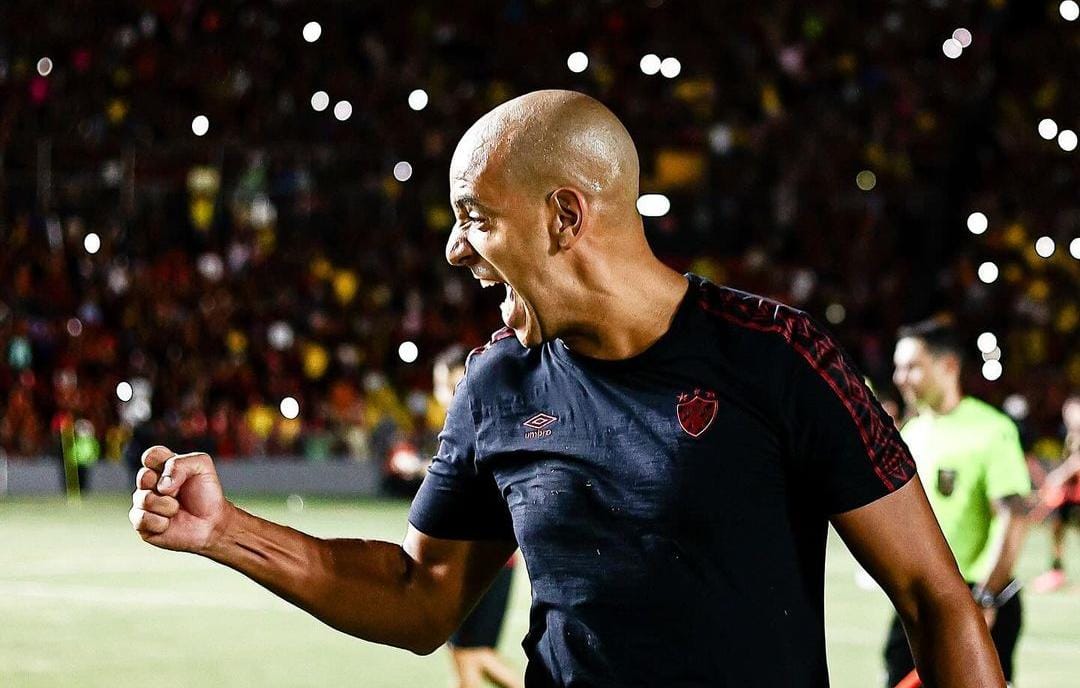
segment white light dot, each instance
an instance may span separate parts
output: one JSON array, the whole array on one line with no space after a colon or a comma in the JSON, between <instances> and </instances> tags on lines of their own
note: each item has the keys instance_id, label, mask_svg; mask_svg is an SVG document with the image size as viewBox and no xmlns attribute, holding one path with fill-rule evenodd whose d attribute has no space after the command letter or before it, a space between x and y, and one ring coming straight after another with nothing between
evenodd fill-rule
<instances>
[{"instance_id":1,"label":"white light dot","mask_svg":"<svg viewBox=\"0 0 1080 688\"><path fill-rule=\"evenodd\" d=\"M42 76L48 76L51 72L53 68L53 61L47 57L42 57L37 63L37 71Z\"/></svg>"},{"instance_id":2,"label":"white light dot","mask_svg":"<svg viewBox=\"0 0 1080 688\"><path fill-rule=\"evenodd\" d=\"M421 111L426 107L429 101L429 95L422 89L415 89L408 95L408 104L411 109L415 111Z\"/></svg>"},{"instance_id":3,"label":"white light dot","mask_svg":"<svg viewBox=\"0 0 1080 688\"><path fill-rule=\"evenodd\" d=\"M131 400L133 396L133 389L130 383L126 381L122 381L116 385L116 394L119 400L123 402L127 402Z\"/></svg>"},{"instance_id":4,"label":"white light dot","mask_svg":"<svg viewBox=\"0 0 1080 688\"><path fill-rule=\"evenodd\" d=\"M304 40L310 43L317 41L320 37L322 32L322 27L318 22L313 21L306 23L303 28L302 33Z\"/></svg>"},{"instance_id":5,"label":"white light dot","mask_svg":"<svg viewBox=\"0 0 1080 688\"><path fill-rule=\"evenodd\" d=\"M1043 236L1036 240L1035 245L1035 250L1038 255L1043 258L1049 258L1055 252L1056 246L1054 240L1048 236Z\"/></svg>"},{"instance_id":6,"label":"white light dot","mask_svg":"<svg viewBox=\"0 0 1080 688\"><path fill-rule=\"evenodd\" d=\"M580 73L584 71L588 66L589 61L587 55L582 52L578 51L569 55L567 61L567 65L571 72Z\"/></svg>"},{"instance_id":7,"label":"white light dot","mask_svg":"<svg viewBox=\"0 0 1080 688\"><path fill-rule=\"evenodd\" d=\"M351 116L353 109L351 103L347 101L340 101L335 104L333 112L336 119L340 121L348 120Z\"/></svg>"},{"instance_id":8,"label":"white light dot","mask_svg":"<svg viewBox=\"0 0 1080 688\"><path fill-rule=\"evenodd\" d=\"M282 399L280 403L280 412L285 418L291 420L297 418L300 410L298 401L290 396Z\"/></svg>"},{"instance_id":9,"label":"white light dot","mask_svg":"<svg viewBox=\"0 0 1080 688\"><path fill-rule=\"evenodd\" d=\"M1001 347L995 347L994 349L988 352L983 353L982 357L984 361L993 360L1000 360L1002 355Z\"/></svg>"},{"instance_id":10,"label":"white light dot","mask_svg":"<svg viewBox=\"0 0 1080 688\"><path fill-rule=\"evenodd\" d=\"M1078 237L1073 239L1070 243L1069 248L1070 255L1075 259L1080 260L1080 237Z\"/></svg>"},{"instance_id":11,"label":"white light dot","mask_svg":"<svg viewBox=\"0 0 1080 688\"><path fill-rule=\"evenodd\" d=\"M950 38L943 42L942 50L947 58L955 59L961 56L963 50L963 46L959 41L954 38Z\"/></svg>"},{"instance_id":12,"label":"white light dot","mask_svg":"<svg viewBox=\"0 0 1080 688\"><path fill-rule=\"evenodd\" d=\"M412 363L416 361L418 357L418 348L416 344L410 341L406 341L401 343L398 349L398 354L401 360L406 363Z\"/></svg>"},{"instance_id":13,"label":"white light dot","mask_svg":"<svg viewBox=\"0 0 1080 688\"><path fill-rule=\"evenodd\" d=\"M660 65L660 71L661 75L667 78L676 78L681 72L681 62L676 58L672 57L668 57L663 59Z\"/></svg>"},{"instance_id":14,"label":"white light dot","mask_svg":"<svg viewBox=\"0 0 1080 688\"><path fill-rule=\"evenodd\" d=\"M193 118L191 125L192 131L196 136L203 136L208 132L209 126L209 120L207 116L203 115L198 115Z\"/></svg>"},{"instance_id":15,"label":"white light dot","mask_svg":"<svg viewBox=\"0 0 1080 688\"><path fill-rule=\"evenodd\" d=\"M972 43L972 35L968 29L961 27L953 31L952 38L959 42L962 48L967 48Z\"/></svg>"},{"instance_id":16,"label":"white light dot","mask_svg":"<svg viewBox=\"0 0 1080 688\"><path fill-rule=\"evenodd\" d=\"M877 179L875 173L869 170L863 170L858 173L856 177L856 183L858 188L863 191L868 191L872 190L876 187Z\"/></svg>"},{"instance_id":17,"label":"white light dot","mask_svg":"<svg viewBox=\"0 0 1080 688\"><path fill-rule=\"evenodd\" d=\"M101 244L101 240L98 234L91 232L84 237L84 249L90 254L95 254L100 250Z\"/></svg>"},{"instance_id":18,"label":"white light dot","mask_svg":"<svg viewBox=\"0 0 1080 688\"><path fill-rule=\"evenodd\" d=\"M983 212L972 212L967 219L967 227L970 232L977 235L985 232L988 227L988 218Z\"/></svg>"},{"instance_id":19,"label":"white light dot","mask_svg":"<svg viewBox=\"0 0 1080 688\"><path fill-rule=\"evenodd\" d=\"M1046 140L1052 140L1058 135L1058 125L1053 119L1045 118L1038 123L1038 132L1041 137Z\"/></svg>"},{"instance_id":20,"label":"white light dot","mask_svg":"<svg viewBox=\"0 0 1080 688\"><path fill-rule=\"evenodd\" d=\"M1080 15L1080 5L1074 0L1064 0L1059 6L1059 12L1064 19L1068 21L1075 21Z\"/></svg>"},{"instance_id":21,"label":"white light dot","mask_svg":"<svg viewBox=\"0 0 1080 688\"><path fill-rule=\"evenodd\" d=\"M661 194L643 194L637 201L637 207L638 211L642 216L649 217L659 217L665 215L669 212L671 204L669 199L665 196Z\"/></svg>"},{"instance_id":22,"label":"white light dot","mask_svg":"<svg viewBox=\"0 0 1080 688\"><path fill-rule=\"evenodd\" d=\"M1074 131L1066 129L1061 131L1058 136L1058 144L1063 151L1070 152L1077 148L1078 140L1077 134Z\"/></svg>"},{"instance_id":23,"label":"white light dot","mask_svg":"<svg viewBox=\"0 0 1080 688\"><path fill-rule=\"evenodd\" d=\"M325 111L329 105L330 99L327 92L321 90L314 93L311 98L311 105L314 110L318 112Z\"/></svg>"},{"instance_id":24,"label":"white light dot","mask_svg":"<svg viewBox=\"0 0 1080 688\"><path fill-rule=\"evenodd\" d=\"M639 66L642 72L646 75L652 76L659 72L661 65L661 59L655 54L650 53L643 56L640 61Z\"/></svg>"},{"instance_id":25,"label":"white light dot","mask_svg":"<svg viewBox=\"0 0 1080 688\"><path fill-rule=\"evenodd\" d=\"M393 169L393 175L396 180L400 182L408 181L411 178L413 171L412 165L406 161L401 161L396 163Z\"/></svg>"},{"instance_id":26,"label":"white light dot","mask_svg":"<svg viewBox=\"0 0 1080 688\"><path fill-rule=\"evenodd\" d=\"M1030 407L1028 400L1023 395L1017 394L1012 394L1003 401L1002 407L1009 416L1016 420L1023 420L1029 415Z\"/></svg>"},{"instance_id":27,"label":"white light dot","mask_svg":"<svg viewBox=\"0 0 1080 688\"><path fill-rule=\"evenodd\" d=\"M981 264L978 269L978 276L981 281L987 284L995 282L999 275L999 271L998 267L995 263L987 261Z\"/></svg>"},{"instance_id":28,"label":"white light dot","mask_svg":"<svg viewBox=\"0 0 1080 688\"><path fill-rule=\"evenodd\" d=\"M989 360L984 362L982 369L982 374L985 379L989 381L996 381L1001 377L1003 370L1001 362L997 360Z\"/></svg>"},{"instance_id":29,"label":"white light dot","mask_svg":"<svg viewBox=\"0 0 1080 688\"><path fill-rule=\"evenodd\" d=\"M991 332L983 332L977 339L977 346L980 352L987 353L994 350L997 346L997 336Z\"/></svg>"},{"instance_id":30,"label":"white light dot","mask_svg":"<svg viewBox=\"0 0 1080 688\"><path fill-rule=\"evenodd\" d=\"M829 323L835 325L842 323L846 317L846 309L842 304L834 303L826 307L825 316Z\"/></svg>"}]
</instances>

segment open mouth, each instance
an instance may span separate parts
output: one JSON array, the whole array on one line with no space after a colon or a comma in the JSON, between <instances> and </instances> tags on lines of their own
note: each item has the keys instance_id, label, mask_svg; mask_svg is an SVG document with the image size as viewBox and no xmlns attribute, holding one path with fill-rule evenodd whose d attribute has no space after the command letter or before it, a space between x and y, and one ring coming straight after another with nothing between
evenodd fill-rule
<instances>
[{"instance_id":1,"label":"open mouth","mask_svg":"<svg viewBox=\"0 0 1080 688\"><path fill-rule=\"evenodd\" d=\"M500 305L500 310L503 322L506 326L516 330L522 328L526 325L526 317L524 302L519 299L515 290L508 283L498 279L490 279L477 276L478 281L484 290L501 284L505 286L506 294Z\"/></svg>"}]
</instances>

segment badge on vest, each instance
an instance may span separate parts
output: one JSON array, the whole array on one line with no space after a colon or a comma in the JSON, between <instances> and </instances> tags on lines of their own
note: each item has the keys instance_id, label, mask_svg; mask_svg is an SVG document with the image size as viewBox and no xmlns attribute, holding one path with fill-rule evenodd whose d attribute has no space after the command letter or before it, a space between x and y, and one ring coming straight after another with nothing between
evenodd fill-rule
<instances>
[{"instance_id":1,"label":"badge on vest","mask_svg":"<svg viewBox=\"0 0 1080 688\"><path fill-rule=\"evenodd\" d=\"M943 469L939 469L937 475L937 491L943 496L947 497L951 496L954 491L957 474L957 470Z\"/></svg>"},{"instance_id":2,"label":"badge on vest","mask_svg":"<svg viewBox=\"0 0 1080 688\"><path fill-rule=\"evenodd\" d=\"M717 415L718 405L715 392L707 390L695 389L693 393L682 393L678 395L677 414L680 426L690 436L696 438L702 435L711 425Z\"/></svg>"}]
</instances>

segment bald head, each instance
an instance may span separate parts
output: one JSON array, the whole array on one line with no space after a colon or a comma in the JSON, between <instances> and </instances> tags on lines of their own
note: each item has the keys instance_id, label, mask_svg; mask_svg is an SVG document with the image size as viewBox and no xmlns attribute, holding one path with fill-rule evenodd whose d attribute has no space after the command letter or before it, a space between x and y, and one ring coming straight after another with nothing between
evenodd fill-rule
<instances>
[{"instance_id":1,"label":"bald head","mask_svg":"<svg viewBox=\"0 0 1080 688\"><path fill-rule=\"evenodd\" d=\"M613 113L595 99L577 92L560 90L544 90L530 93L504 103L486 114L469 129L458 144L451 165L451 178L474 178L482 172L499 174L509 186L528 194L543 193L561 187L577 188L593 202L633 208L637 198L639 167L636 149L627 130Z\"/></svg>"}]
</instances>

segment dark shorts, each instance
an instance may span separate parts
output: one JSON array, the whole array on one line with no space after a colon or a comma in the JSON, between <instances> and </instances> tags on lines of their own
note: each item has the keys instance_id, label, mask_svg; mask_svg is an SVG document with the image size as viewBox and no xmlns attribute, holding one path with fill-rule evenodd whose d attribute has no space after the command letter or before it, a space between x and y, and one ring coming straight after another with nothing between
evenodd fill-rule
<instances>
[{"instance_id":1,"label":"dark shorts","mask_svg":"<svg viewBox=\"0 0 1080 688\"><path fill-rule=\"evenodd\" d=\"M450 645L461 648L496 648L507 608L513 573L513 566L503 566L490 587L469 615L449 640Z\"/></svg>"},{"instance_id":2,"label":"dark shorts","mask_svg":"<svg viewBox=\"0 0 1080 688\"><path fill-rule=\"evenodd\" d=\"M1066 523L1073 521L1080 521L1080 502L1067 501L1063 503L1053 512L1056 519L1060 520L1061 522Z\"/></svg>"}]
</instances>

